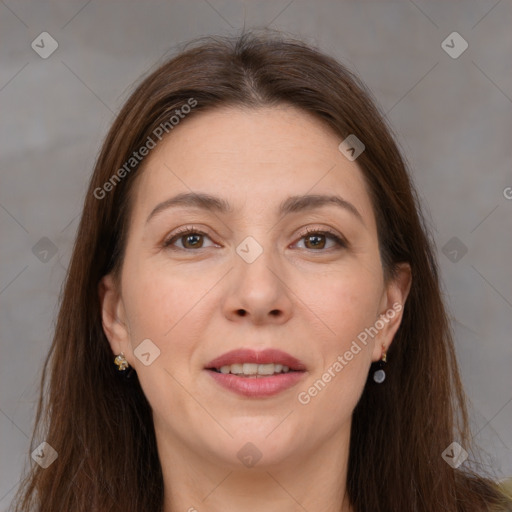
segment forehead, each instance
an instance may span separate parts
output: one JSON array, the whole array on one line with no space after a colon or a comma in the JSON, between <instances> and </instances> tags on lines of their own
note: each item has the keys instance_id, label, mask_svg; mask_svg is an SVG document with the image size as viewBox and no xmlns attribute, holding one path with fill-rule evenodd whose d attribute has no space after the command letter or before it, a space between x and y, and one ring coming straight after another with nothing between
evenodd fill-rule
<instances>
[{"instance_id":1,"label":"forehead","mask_svg":"<svg viewBox=\"0 0 512 512\"><path fill-rule=\"evenodd\" d=\"M293 195L337 193L350 200L371 224L373 213L363 174L356 163L348 161L338 149L341 139L331 128L312 115L298 108L282 105L255 109L228 107L192 114L180 125L176 126L167 138L160 142L147 158L136 188L135 209L146 213L151 205L178 192L204 192L228 199L236 212L249 206L256 213L282 202L283 198Z\"/></svg>"}]
</instances>

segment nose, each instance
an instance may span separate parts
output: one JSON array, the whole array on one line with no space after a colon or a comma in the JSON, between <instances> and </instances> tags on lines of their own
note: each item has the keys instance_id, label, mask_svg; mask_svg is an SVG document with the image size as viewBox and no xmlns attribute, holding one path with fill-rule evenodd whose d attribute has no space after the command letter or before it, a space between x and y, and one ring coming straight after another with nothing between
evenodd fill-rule
<instances>
[{"instance_id":1,"label":"nose","mask_svg":"<svg viewBox=\"0 0 512 512\"><path fill-rule=\"evenodd\" d=\"M229 274L230 281L226 291L226 296L223 306L225 316L231 321L242 322L249 322L257 325L270 324L282 324L288 321L292 314L293 303L291 299L293 295L286 273L275 257L271 254L271 250L264 250L256 260L250 263L235 254L234 269Z\"/></svg>"}]
</instances>

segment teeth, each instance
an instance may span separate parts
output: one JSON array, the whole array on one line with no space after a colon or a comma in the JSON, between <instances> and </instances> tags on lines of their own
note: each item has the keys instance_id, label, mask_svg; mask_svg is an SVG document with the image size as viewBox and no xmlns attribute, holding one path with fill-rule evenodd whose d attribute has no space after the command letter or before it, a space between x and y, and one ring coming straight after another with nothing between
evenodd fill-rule
<instances>
[{"instance_id":1,"label":"teeth","mask_svg":"<svg viewBox=\"0 0 512 512\"><path fill-rule=\"evenodd\" d=\"M258 364L248 363L244 363L243 366L243 374L246 375L256 375L258 372Z\"/></svg>"},{"instance_id":2,"label":"teeth","mask_svg":"<svg viewBox=\"0 0 512 512\"><path fill-rule=\"evenodd\" d=\"M243 364L232 364L231 366L227 366L227 368L230 368L230 373L239 374L245 373L243 371Z\"/></svg>"},{"instance_id":3,"label":"teeth","mask_svg":"<svg viewBox=\"0 0 512 512\"><path fill-rule=\"evenodd\" d=\"M249 376L268 376L281 373L288 373L290 370L288 366L273 363L267 364L246 363L240 364L225 365L217 369L220 373L227 374L229 373L238 375Z\"/></svg>"},{"instance_id":4,"label":"teeth","mask_svg":"<svg viewBox=\"0 0 512 512\"><path fill-rule=\"evenodd\" d=\"M258 365L257 372L258 374L263 375L273 375L275 371L275 365L272 363L268 364L266 364Z\"/></svg>"}]
</instances>

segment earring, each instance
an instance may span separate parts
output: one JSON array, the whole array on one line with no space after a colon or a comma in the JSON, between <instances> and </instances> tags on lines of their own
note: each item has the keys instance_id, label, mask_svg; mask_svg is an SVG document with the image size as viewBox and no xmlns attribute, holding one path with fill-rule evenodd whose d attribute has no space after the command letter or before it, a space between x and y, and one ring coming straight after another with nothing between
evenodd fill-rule
<instances>
[{"instance_id":1,"label":"earring","mask_svg":"<svg viewBox=\"0 0 512 512\"><path fill-rule=\"evenodd\" d=\"M385 381L386 376L385 369L384 371L385 364L387 361L387 357L385 351L381 359L381 360L378 361L376 365L377 369L375 370L373 375L373 379L376 383L380 384Z\"/></svg>"},{"instance_id":2,"label":"earring","mask_svg":"<svg viewBox=\"0 0 512 512\"><path fill-rule=\"evenodd\" d=\"M122 376L123 378L128 379L132 376L134 370L130 366L128 362L125 357L123 352L116 356L114 360L114 364L118 367L118 375Z\"/></svg>"},{"instance_id":3,"label":"earring","mask_svg":"<svg viewBox=\"0 0 512 512\"><path fill-rule=\"evenodd\" d=\"M129 364L126 359L123 352L122 352L114 358L114 363L118 366L118 370L121 371L125 371L129 366Z\"/></svg>"}]
</instances>

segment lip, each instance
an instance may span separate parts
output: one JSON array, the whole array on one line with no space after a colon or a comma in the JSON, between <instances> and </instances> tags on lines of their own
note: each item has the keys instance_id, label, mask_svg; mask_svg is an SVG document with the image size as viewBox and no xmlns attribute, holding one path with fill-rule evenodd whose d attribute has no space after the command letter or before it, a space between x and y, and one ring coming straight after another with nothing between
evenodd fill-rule
<instances>
[{"instance_id":1,"label":"lip","mask_svg":"<svg viewBox=\"0 0 512 512\"><path fill-rule=\"evenodd\" d=\"M257 351L250 349L237 349L226 353L209 362L205 367L207 369L219 368L226 365L248 363L267 364L271 363L280 364L287 366L292 370L299 371L306 371L305 365L296 358L280 350L274 349L266 349L262 351Z\"/></svg>"},{"instance_id":2,"label":"lip","mask_svg":"<svg viewBox=\"0 0 512 512\"><path fill-rule=\"evenodd\" d=\"M268 349L261 351L256 351L249 349L239 349L228 352L213 360L205 366L205 370L214 380L219 385L235 393L245 397L258 398L270 397L289 389L303 379L306 373L306 367L301 361L287 353L274 349ZM213 370L222 366L246 363L268 364L272 363L286 365L292 370L288 373L275 374L271 376L243 377L232 374L222 374Z\"/></svg>"},{"instance_id":3,"label":"lip","mask_svg":"<svg viewBox=\"0 0 512 512\"><path fill-rule=\"evenodd\" d=\"M277 375L261 377L242 377L232 374L224 374L209 370L205 370L219 385L227 389L245 397L258 398L270 397L286 390L298 383L304 377L306 372L298 371Z\"/></svg>"}]
</instances>

